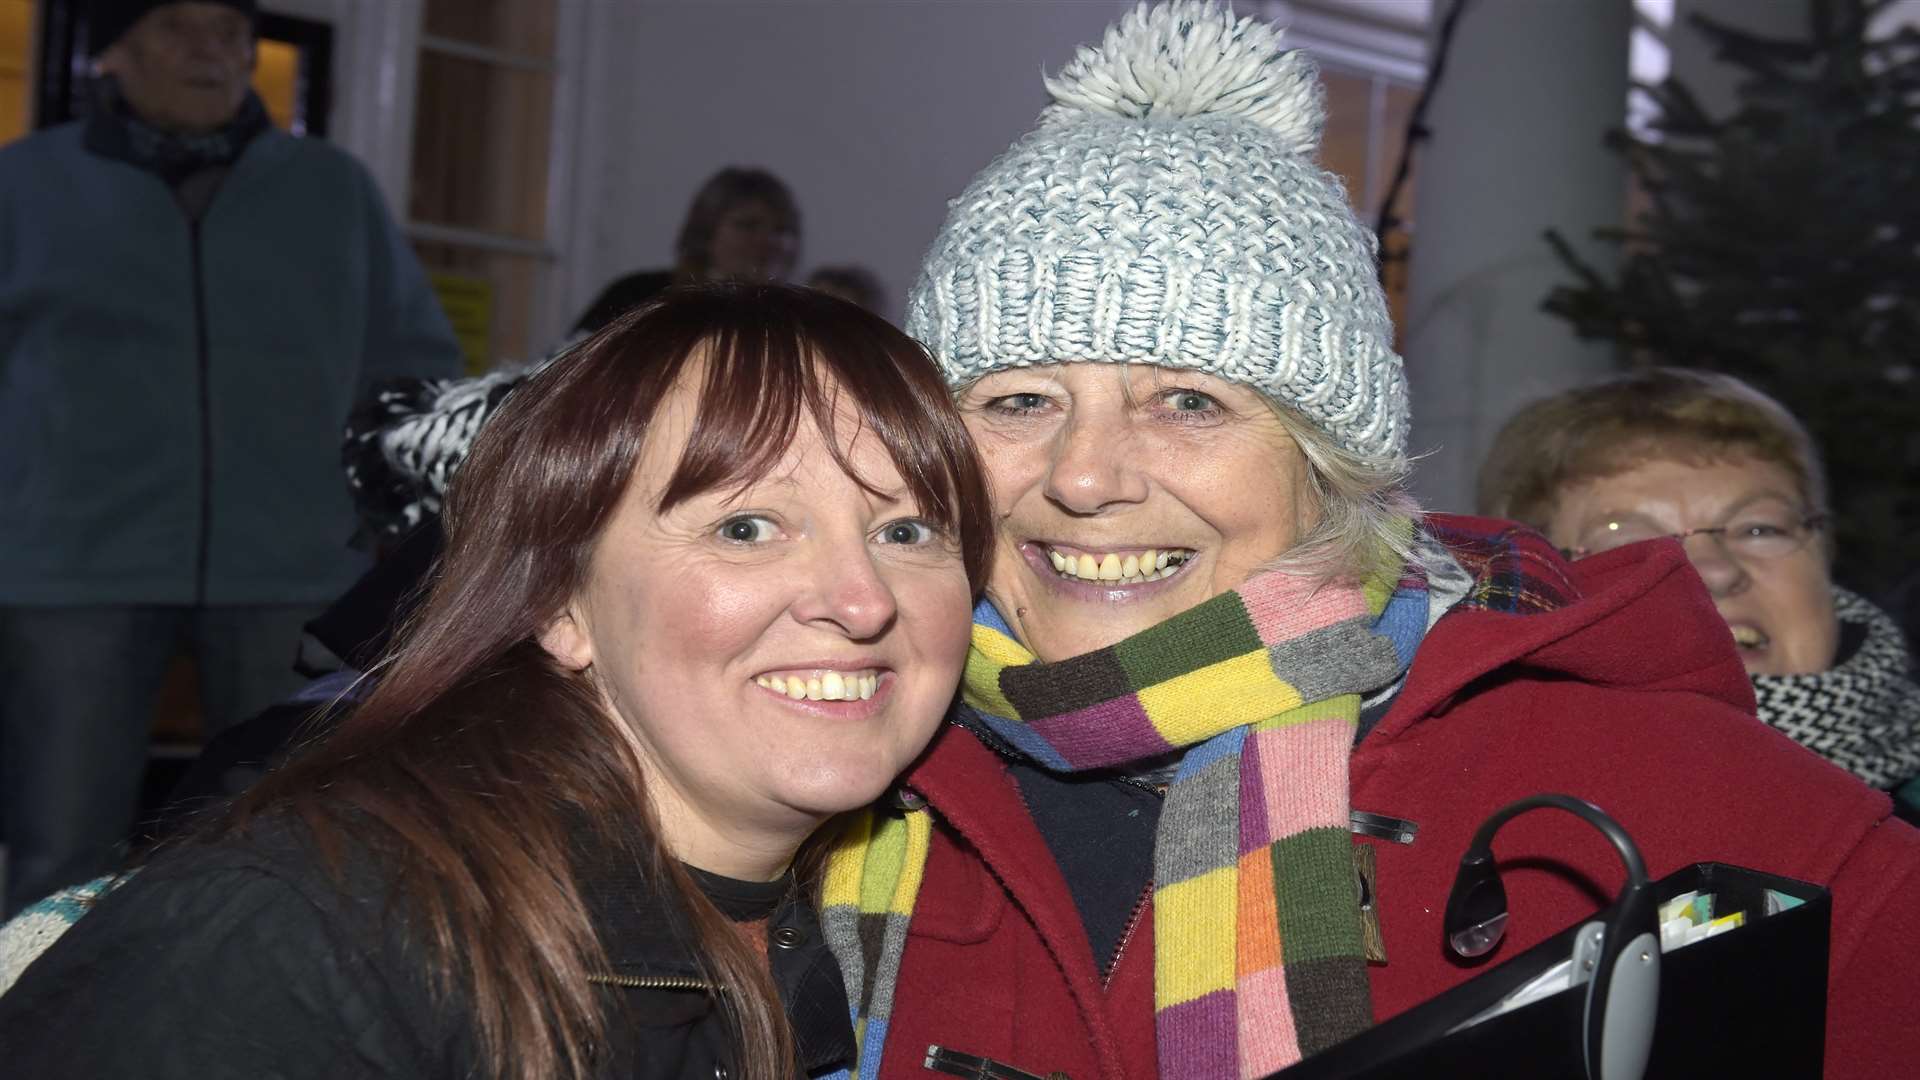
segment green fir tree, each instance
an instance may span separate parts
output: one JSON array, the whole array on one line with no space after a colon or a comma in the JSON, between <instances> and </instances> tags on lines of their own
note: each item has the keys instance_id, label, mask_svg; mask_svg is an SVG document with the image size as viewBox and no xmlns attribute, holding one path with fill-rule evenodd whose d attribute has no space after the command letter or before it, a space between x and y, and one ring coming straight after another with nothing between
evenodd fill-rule
<instances>
[{"instance_id":1,"label":"green fir tree","mask_svg":"<svg viewBox=\"0 0 1920 1080\"><path fill-rule=\"evenodd\" d=\"M1619 269L1609 277L1582 260L1559 234L1547 236L1578 281L1555 288L1543 304L1584 337L1621 342L1634 363L1697 367L1735 374L1780 399L1806 423L1827 457L1839 554L1836 577L1874 595L1920 569L1920 253L1920 31L1910 26L1889 37L1869 40L1868 23L1889 0L1814 0L1807 38L1768 40L1697 15L1692 21L1714 42L1720 59L1741 69L1737 106L1730 116L1712 117L1677 80L1647 88L1659 110L1649 137L1609 132L1608 143L1627 157L1646 206L1626 230L1600 230L1594 235L1620 245Z\"/></svg>"}]
</instances>

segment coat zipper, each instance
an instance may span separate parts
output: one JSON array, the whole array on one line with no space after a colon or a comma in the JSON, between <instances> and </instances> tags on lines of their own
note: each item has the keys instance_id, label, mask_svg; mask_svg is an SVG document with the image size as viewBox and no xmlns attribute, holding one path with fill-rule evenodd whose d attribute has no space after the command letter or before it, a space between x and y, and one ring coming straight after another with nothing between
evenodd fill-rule
<instances>
[{"instance_id":1,"label":"coat zipper","mask_svg":"<svg viewBox=\"0 0 1920 1080\"><path fill-rule=\"evenodd\" d=\"M1127 946L1136 932L1154 889L1153 881L1149 880L1136 900L1122 935L1117 943L1103 972L1101 981L1103 990L1108 989L1119 962Z\"/></svg>"},{"instance_id":2,"label":"coat zipper","mask_svg":"<svg viewBox=\"0 0 1920 1080\"><path fill-rule=\"evenodd\" d=\"M1136 931L1153 892L1154 884L1150 878L1136 899L1122 934L1112 953L1108 963L1101 973L1101 984L1103 991L1109 987L1120 958ZM1147 791L1164 799L1165 787L1126 775L1112 777L1115 781ZM981 744L1005 760L1017 763L1026 763L1024 759L1000 745L998 738L980 738ZM965 730L978 735L979 731L964 724L958 724ZM1024 807L1025 798L1016 785L1016 792ZM927 1068L934 1067L930 1058ZM1028 807L1029 817L1032 810Z\"/></svg>"},{"instance_id":3,"label":"coat zipper","mask_svg":"<svg viewBox=\"0 0 1920 1080\"><path fill-rule=\"evenodd\" d=\"M1418 823L1410 820L1358 810L1351 810L1349 820L1350 832L1356 835L1385 839L1404 845L1414 844L1420 827ZM1144 910L1153 893L1154 883L1150 879L1136 901L1122 935L1101 975L1102 990L1108 989L1121 957L1136 932ZM990 733L978 740L991 751L1009 762L1026 763L1025 759L1003 745ZM1151 792L1163 798L1166 794L1166 787L1134 777L1121 775L1113 778L1119 782ZM966 724L954 722L977 737L983 732ZM1378 960L1384 962L1384 954Z\"/></svg>"},{"instance_id":4,"label":"coat zipper","mask_svg":"<svg viewBox=\"0 0 1920 1080\"><path fill-rule=\"evenodd\" d=\"M200 480L199 516L195 576L195 605L204 606L207 601L207 592L212 511L212 442L210 370L201 224L199 218L189 218L196 333L199 420Z\"/></svg>"},{"instance_id":5,"label":"coat zipper","mask_svg":"<svg viewBox=\"0 0 1920 1080\"><path fill-rule=\"evenodd\" d=\"M699 991L711 993L722 993L722 988L709 981L692 977L664 976L645 977L639 976L628 976L610 973L591 973L586 977L590 983L619 986L625 988Z\"/></svg>"}]
</instances>

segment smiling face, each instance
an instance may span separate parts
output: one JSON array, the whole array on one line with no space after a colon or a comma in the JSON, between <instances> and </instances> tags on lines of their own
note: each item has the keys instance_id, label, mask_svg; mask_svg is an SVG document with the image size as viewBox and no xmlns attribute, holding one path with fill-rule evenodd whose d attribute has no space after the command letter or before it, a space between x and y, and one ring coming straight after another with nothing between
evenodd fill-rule
<instances>
[{"instance_id":1,"label":"smiling face","mask_svg":"<svg viewBox=\"0 0 1920 1080\"><path fill-rule=\"evenodd\" d=\"M683 379L657 412L630 489L596 545L586 586L540 640L565 666L586 671L635 738L668 845L680 858L710 871L746 878L780 866L802 838L828 816L874 801L925 746L955 691L968 644L971 591L955 538L920 516L887 452L848 415L837 422L846 458L877 495L840 469L818 427L805 417L787 454L763 477L742 489L698 493L659 513L654 509L689 439L693 397ZM773 857L758 865L742 851Z\"/></svg>"},{"instance_id":2,"label":"smiling face","mask_svg":"<svg viewBox=\"0 0 1920 1080\"><path fill-rule=\"evenodd\" d=\"M1110 645L1243 583L1254 571L1289 550L1317 520L1306 461L1272 409L1256 391L1201 372L1135 364L1075 363L1001 370L980 379L960 394L960 408L990 477L998 542L986 592L1023 641L1041 660L1059 660Z\"/></svg>"},{"instance_id":3,"label":"smiling face","mask_svg":"<svg viewBox=\"0 0 1920 1080\"><path fill-rule=\"evenodd\" d=\"M1749 531L1796 528L1808 513L1792 476L1779 466L1745 455L1698 463L1660 458L1574 485L1560 495L1545 528L1552 541L1567 549L1602 550L1635 540L1724 525ZM1684 540L1685 548L1731 630L1748 673L1772 675L1818 673L1832 667L1839 640L1825 557L1817 540L1789 554L1767 557L1742 556L1713 535L1695 535Z\"/></svg>"},{"instance_id":4,"label":"smiling face","mask_svg":"<svg viewBox=\"0 0 1920 1080\"><path fill-rule=\"evenodd\" d=\"M166 131L201 134L218 128L234 117L247 93L255 59L252 22L247 15L228 5L185 0L156 7L138 20L101 57L101 70L114 76L129 105L145 121Z\"/></svg>"}]
</instances>

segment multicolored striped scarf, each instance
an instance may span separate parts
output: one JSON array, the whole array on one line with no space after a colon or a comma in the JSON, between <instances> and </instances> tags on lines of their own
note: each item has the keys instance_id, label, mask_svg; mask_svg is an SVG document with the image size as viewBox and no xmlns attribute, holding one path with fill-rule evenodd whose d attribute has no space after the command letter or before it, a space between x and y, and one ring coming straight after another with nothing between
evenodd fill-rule
<instances>
[{"instance_id":1,"label":"multicolored striped scarf","mask_svg":"<svg viewBox=\"0 0 1920 1080\"><path fill-rule=\"evenodd\" d=\"M1037 663L989 603L978 607L962 696L997 734L1042 765L1060 772L1116 768L1186 750L1167 793L1154 851L1155 1008L1161 1074L1213 1080L1261 1077L1370 1026L1372 1017L1348 824L1348 762L1363 693L1389 685L1408 665L1427 624L1427 586L1417 572L1355 585L1323 584L1273 571L1109 647L1056 663ZM877 1078L902 954L932 832L929 813L858 815L829 856L822 925L842 965L861 1051L860 1080Z\"/></svg>"}]
</instances>

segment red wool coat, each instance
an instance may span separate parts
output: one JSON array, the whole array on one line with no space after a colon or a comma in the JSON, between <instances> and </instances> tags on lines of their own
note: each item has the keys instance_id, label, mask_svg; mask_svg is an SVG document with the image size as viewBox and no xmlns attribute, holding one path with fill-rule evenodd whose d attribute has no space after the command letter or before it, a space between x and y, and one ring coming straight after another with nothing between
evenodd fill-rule
<instances>
[{"instance_id":1,"label":"red wool coat","mask_svg":"<svg viewBox=\"0 0 1920 1080\"><path fill-rule=\"evenodd\" d=\"M1499 534L1500 523L1435 516L1443 533L1500 535L1510 554L1478 568L1481 587L1513 589L1525 575L1561 578L1570 602L1535 615L1454 609L1422 642L1403 691L1351 759L1352 807L1419 823L1415 844L1355 838L1377 849L1377 896L1388 962L1370 966L1375 1016L1385 1020L1475 975L1446 959L1441 913L1461 854L1481 820L1508 801L1548 791L1587 798L1615 816L1637 838L1655 878L1697 861L1722 861L1830 886L1833 898L1826 1076L1902 1076L1920 1056L1920 832L1891 818L1889 799L1754 719L1751 686L1708 595L1677 544L1644 544L1568 564L1532 534ZM881 1075L920 1078L929 1043L987 1057L1042 1076L1060 1070L1077 1080L1141 1080L1155 1075L1151 912L1144 913L1104 985L1069 890L1002 759L951 725L907 778L936 814L934 840L907 943ZM1512 956L1590 915L1599 906L1581 879L1609 897L1623 877L1617 855L1602 838L1553 813L1513 821L1497 843L1512 914L1500 956Z\"/></svg>"}]
</instances>

